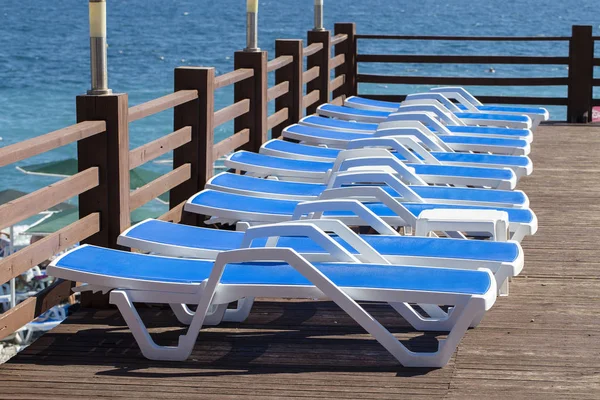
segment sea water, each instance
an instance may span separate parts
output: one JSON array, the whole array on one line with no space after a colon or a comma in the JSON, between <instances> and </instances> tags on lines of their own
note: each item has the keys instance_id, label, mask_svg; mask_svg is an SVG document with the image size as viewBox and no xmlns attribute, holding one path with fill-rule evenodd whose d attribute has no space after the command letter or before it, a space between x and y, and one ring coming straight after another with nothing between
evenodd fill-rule
<instances>
[{"instance_id":1,"label":"sea water","mask_svg":"<svg viewBox=\"0 0 600 400\"><path fill-rule=\"evenodd\" d=\"M5 146L75 123L75 96L89 89L89 52L87 0L1 0L0 5L0 138L0 146ZM128 92L131 106L173 92L173 68L179 66L215 66L218 75L233 70L233 52L245 47L245 0L108 0L108 45L109 86L115 92ZM573 24L592 25L596 35L600 24L599 2L592 0L483 0L474 2L447 0L395 1L371 0L326 0L325 5L325 26L332 29L335 22L356 22L358 33L432 35L569 36ZM360 41L358 49L363 53L493 55L541 55L568 56L567 42ZM566 77L568 72L565 66L463 65L361 64L361 72L410 75L493 77ZM259 45L273 57L274 40L278 38L305 38L313 20L313 0L268 0L260 2L259 21ZM172 110L130 124L130 146L134 148L172 131ZM31 191L54 182L58 178L24 175L11 165L0 169L0 190L9 188ZM470 89L476 94L526 95L531 96L566 96L566 87L475 87ZM359 88L362 93L411 93L427 87L365 84ZM75 156L75 146L71 145L16 164L19 165L50 161ZM216 92L216 110L232 103L231 87ZM216 129L216 141L232 134L232 124L226 124ZM148 163L145 167L163 173L169 170L169 164ZM552 108L554 119L565 119L564 109ZM149 203L148 207L161 208L161 204Z\"/></svg>"}]
</instances>

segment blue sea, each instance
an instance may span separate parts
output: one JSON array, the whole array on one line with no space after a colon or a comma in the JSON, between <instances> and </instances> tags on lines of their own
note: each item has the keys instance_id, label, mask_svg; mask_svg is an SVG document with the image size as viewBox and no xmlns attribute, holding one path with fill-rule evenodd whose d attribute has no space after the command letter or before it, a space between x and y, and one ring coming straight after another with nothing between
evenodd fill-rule
<instances>
[{"instance_id":1,"label":"blue sea","mask_svg":"<svg viewBox=\"0 0 600 400\"><path fill-rule=\"evenodd\" d=\"M0 127L1 147L75 123L75 96L89 89L88 4L83 0L1 0L0 5ZM173 85L173 69L178 66L214 66L219 74L232 71L233 52L245 46L245 0L108 0L109 86L116 92L128 92L131 106L170 93ZM421 35L478 35L569 36L573 24L592 25L596 36L600 27L600 4L593 0L488 0L471 2L447 0L394 1L372 0L326 0L325 5L325 25L332 29L335 22L356 21L358 33ZM411 54L546 55L568 56L567 43L545 42L489 42L359 41L359 52ZM268 0L260 2L259 21L259 46L272 54L276 38L304 38L313 21L313 0ZM448 65L373 65L361 66L361 72L379 72L388 74L458 76L490 76L490 68L494 68L496 77L527 76L567 76L566 66ZM172 131L172 112L168 111L130 125L131 147L136 147ZM24 175L12 165L0 169L0 190L8 188L31 191L54 182L56 178ZM541 96L565 96L565 87L510 87L497 89L470 87L475 94L507 94ZM362 85L359 91L374 93L409 93L425 88L416 86ZM75 147L71 145L22 162L16 165L50 161L75 156ZM217 91L217 109L232 102L231 87ZM217 129L216 138L220 140L233 132L230 124ZM144 167L163 173L168 171L169 165L150 163ZM557 108L552 110L554 119L565 119L564 109ZM162 205L152 203L146 206L159 209Z\"/></svg>"}]
</instances>

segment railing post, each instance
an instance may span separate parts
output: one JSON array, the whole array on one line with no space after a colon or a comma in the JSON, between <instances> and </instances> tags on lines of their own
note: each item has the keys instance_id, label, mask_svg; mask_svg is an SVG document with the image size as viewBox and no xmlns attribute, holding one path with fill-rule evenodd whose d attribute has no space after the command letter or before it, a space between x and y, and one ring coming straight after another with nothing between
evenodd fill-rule
<instances>
[{"instance_id":1,"label":"railing post","mask_svg":"<svg viewBox=\"0 0 600 400\"><path fill-rule=\"evenodd\" d=\"M570 40L569 53L569 71L568 75L569 79L567 109L567 122L576 123L588 123L591 119L591 114L593 91L593 75L594 41L592 35L592 26L582 26L576 25L572 27L572 36Z\"/></svg>"},{"instance_id":2,"label":"railing post","mask_svg":"<svg viewBox=\"0 0 600 400\"><path fill-rule=\"evenodd\" d=\"M275 85L279 84L283 82L289 82L289 92L275 100L275 112L288 108L288 118L282 123L272 129L272 138L279 137L284 127L298 122L303 116L303 84L302 80L303 68L303 40L283 40L277 39L275 46L276 57L285 56L292 56L293 62L275 71Z\"/></svg>"},{"instance_id":3,"label":"railing post","mask_svg":"<svg viewBox=\"0 0 600 400\"><path fill-rule=\"evenodd\" d=\"M100 212L100 231L82 242L110 248L121 248L116 241L120 233L130 226L129 197L130 193L129 156L128 115L128 94L112 94L100 96L81 95L76 97L77 115L77 122L89 120L103 120L107 123L105 132L79 141L77 145L78 169L82 171L95 166L99 168L99 186L83 193L79 197L79 215L80 219L94 212ZM85 292L82 298L82 305L98 308L105 308L108 303L108 297Z\"/></svg>"},{"instance_id":4,"label":"railing post","mask_svg":"<svg viewBox=\"0 0 600 400\"><path fill-rule=\"evenodd\" d=\"M315 113L318 106L325 103L329 102L330 98L330 70L329 66L331 55L331 33L327 30L313 30L308 32L308 45L315 43L323 43L323 49L307 58L307 70L317 66L319 67L319 77L308 83L306 92L309 93L315 90L319 90L319 100L315 103L307 108L306 113L307 115Z\"/></svg>"},{"instance_id":5,"label":"railing post","mask_svg":"<svg viewBox=\"0 0 600 400\"><path fill-rule=\"evenodd\" d=\"M356 55L357 51L355 34L356 36L356 27L355 23L336 23L334 29L335 35L340 34L346 34L347 38L344 42L335 46L335 55L344 54L345 58L345 62L335 69L335 78L341 75L345 75L345 83L339 88L333 91L333 97L334 99L342 95L348 97L357 95L357 82L356 78L357 74L357 70Z\"/></svg>"},{"instance_id":6,"label":"railing post","mask_svg":"<svg viewBox=\"0 0 600 400\"><path fill-rule=\"evenodd\" d=\"M263 143L268 140L267 121L267 51L237 51L234 55L234 69L248 68L254 70L254 76L245 80L234 84L234 101L237 102L246 99L250 99L250 111L234 120L234 131L238 132L244 129L249 129L249 142L241 148L249 151L258 152Z\"/></svg>"},{"instance_id":7,"label":"railing post","mask_svg":"<svg viewBox=\"0 0 600 400\"><path fill-rule=\"evenodd\" d=\"M215 71L213 67L177 67L174 72L174 90L198 90L198 99L174 107L174 131L190 125L192 132L191 141L173 151L173 169L177 168L185 163L191 163L191 178L187 181L170 190L170 208L173 208L204 188L206 181L213 176L214 161L213 157L214 135L214 93ZM200 225L202 221L200 216L190 213L183 213L181 222L190 225Z\"/></svg>"}]
</instances>

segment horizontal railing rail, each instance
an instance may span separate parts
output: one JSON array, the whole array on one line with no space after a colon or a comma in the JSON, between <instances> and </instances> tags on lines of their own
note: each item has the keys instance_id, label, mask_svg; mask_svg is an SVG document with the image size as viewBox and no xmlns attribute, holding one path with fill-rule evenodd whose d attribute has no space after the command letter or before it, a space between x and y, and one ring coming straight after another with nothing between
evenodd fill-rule
<instances>
[{"instance_id":1,"label":"horizontal railing rail","mask_svg":"<svg viewBox=\"0 0 600 400\"><path fill-rule=\"evenodd\" d=\"M128 121L133 122L166 110L170 109L198 98L198 92L195 90L186 90L182 91L178 91L144 103L129 108L128 115Z\"/></svg>"},{"instance_id":2,"label":"horizontal railing rail","mask_svg":"<svg viewBox=\"0 0 600 400\"><path fill-rule=\"evenodd\" d=\"M571 37L561 36L550 36L546 37L542 36L451 36L419 35L391 35L369 34L355 34L356 39L385 40L425 40L448 41L569 41Z\"/></svg>"}]
</instances>

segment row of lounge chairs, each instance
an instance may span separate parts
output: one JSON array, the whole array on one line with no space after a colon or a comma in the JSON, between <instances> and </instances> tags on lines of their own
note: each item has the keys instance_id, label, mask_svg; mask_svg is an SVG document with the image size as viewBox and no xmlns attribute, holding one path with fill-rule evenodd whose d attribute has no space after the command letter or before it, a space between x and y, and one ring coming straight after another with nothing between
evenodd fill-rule
<instances>
[{"instance_id":1,"label":"row of lounge chairs","mask_svg":"<svg viewBox=\"0 0 600 400\"><path fill-rule=\"evenodd\" d=\"M75 290L110 292L110 301L118 307L146 358L158 360L184 360L190 355L202 327L227 322L241 322L248 317L255 297L331 299L406 367L444 367L468 328L477 326L498 295L508 295L508 280L521 272L525 258L519 241L537 231L537 219L524 192L514 190L520 178L533 172L528 156L534 127L549 116L545 109L484 106L462 88L439 88L431 92L407 97L406 103L396 104L352 97L342 106L322 105L315 114L283 130L283 138L266 142L258 153L239 151L228 156L224 165L245 174L221 173L208 181L204 190L188 199L184 210L208 217L207 224L234 224L238 230L220 230L147 220L131 227L120 235L119 244L153 254L133 253L83 245L54 260L48 270L51 275L85 284ZM436 352L411 352L358 302L386 302L419 331L449 331ZM190 327L174 347L159 346L152 340L133 303L168 303L180 322ZM441 210L446 237L409 235L423 227L424 215ZM505 233L493 235L498 226ZM358 234L348 227L361 227ZM490 218L494 229L487 229ZM227 307L237 301L237 308Z\"/></svg>"}]
</instances>

